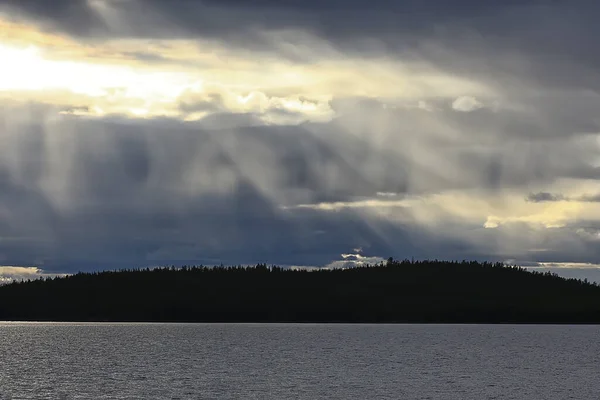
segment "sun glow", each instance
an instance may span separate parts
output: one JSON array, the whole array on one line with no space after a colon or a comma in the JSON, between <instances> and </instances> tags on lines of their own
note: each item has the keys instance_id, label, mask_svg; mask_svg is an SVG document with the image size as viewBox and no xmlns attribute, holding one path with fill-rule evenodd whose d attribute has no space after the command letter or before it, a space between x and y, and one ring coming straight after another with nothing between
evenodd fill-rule
<instances>
[{"instance_id":1,"label":"sun glow","mask_svg":"<svg viewBox=\"0 0 600 400\"><path fill-rule=\"evenodd\" d=\"M345 54L329 51L319 54L324 58L317 64L297 64L292 61L262 54L258 57L243 51L235 51L207 40L117 38L87 42L63 35L48 33L35 26L3 20L0 14L0 100L49 104L57 106L62 114L89 116L125 115L130 118L168 117L189 121L200 120L214 113L249 113L266 124L292 124L330 121L337 112L331 107L332 93L341 98L358 96L399 98L412 102L430 97L435 87L435 97L446 94L456 97L467 92L478 98L488 96L491 89L482 83L447 75L431 66L412 66L405 62L375 59L351 59ZM90 6L107 22L118 24L118 17L107 2L90 2ZM310 39L315 48L322 49L321 40L315 37Z\"/></svg>"},{"instance_id":2,"label":"sun glow","mask_svg":"<svg viewBox=\"0 0 600 400\"><path fill-rule=\"evenodd\" d=\"M96 64L79 61L66 61L47 59L39 48L32 46L22 48L12 47L0 44L0 92L30 92L61 91L103 101L101 102L104 109L107 101L116 111L144 115L149 112L140 113L140 109L151 109L155 105L174 104L183 91L194 82L189 76L176 72L159 72L122 65L112 65Z\"/></svg>"},{"instance_id":3,"label":"sun glow","mask_svg":"<svg viewBox=\"0 0 600 400\"><path fill-rule=\"evenodd\" d=\"M13 90L42 90L39 79L40 75L35 73L35 69L41 59L39 55L38 49L32 46L23 49L19 49L5 46L0 44L0 90L6 91Z\"/></svg>"}]
</instances>

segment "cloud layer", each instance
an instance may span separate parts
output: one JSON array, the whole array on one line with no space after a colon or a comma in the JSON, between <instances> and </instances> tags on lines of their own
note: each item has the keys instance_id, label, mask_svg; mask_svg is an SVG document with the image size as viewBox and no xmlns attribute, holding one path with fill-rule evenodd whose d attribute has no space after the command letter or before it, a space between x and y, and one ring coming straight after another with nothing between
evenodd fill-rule
<instances>
[{"instance_id":1,"label":"cloud layer","mask_svg":"<svg viewBox=\"0 0 600 400\"><path fill-rule=\"evenodd\" d=\"M597 30L593 16L600 10L595 2L512 1L508 2L443 1L254 2L252 7L242 1L5 1L0 2L7 34L0 38L0 53L8 60L0 66L0 134L3 146L0 162L0 257L9 265L39 265L48 271L60 272L177 263L277 263L294 266L332 265L394 257L513 260L553 268L541 263L598 263L600 222L597 197L600 174L598 66L593 33Z\"/></svg>"}]
</instances>

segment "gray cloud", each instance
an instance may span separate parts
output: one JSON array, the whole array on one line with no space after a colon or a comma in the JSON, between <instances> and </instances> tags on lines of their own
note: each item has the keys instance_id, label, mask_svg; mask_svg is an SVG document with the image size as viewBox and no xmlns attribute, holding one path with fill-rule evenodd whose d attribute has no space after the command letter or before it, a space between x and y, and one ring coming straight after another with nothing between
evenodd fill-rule
<instances>
[{"instance_id":1,"label":"gray cloud","mask_svg":"<svg viewBox=\"0 0 600 400\"><path fill-rule=\"evenodd\" d=\"M593 203L600 202L600 194L589 194L578 196L566 196L562 194L556 194L545 192L540 192L538 193L531 193L527 196L526 200L532 202L548 202L567 201L584 202Z\"/></svg>"},{"instance_id":2,"label":"gray cloud","mask_svg":"<svg viewBox=\"0 0 600 400\"><path fill-rule=\"evenodd\" d=\"M0 220L0 255L9 265L41 265L46 271L71 272L78 270L195 262L210 263L274 262L289 265L325 265L360 246L368 256L504 259L511 257L590 262L598 256L597 244L581 234L582 225L547 231L543 235L522 223L488 230L444 213L435 228L423 226L408 209L397 209L394 220L353 207L333 211L285 206L371 200L394 201L452 190L480 190L492 194L507 189L526 191L529 186L547 182L586 168L593 160L575 137L569 135L545 143L541 150L526 137L505 137L502 124L489 126L496 135L479 136L458 119L453 122L464 127L450 143L440 125L430 125L430 112L384 108L376 103L366 110L362 101L353 100L336 104L340 117L329 123L313 123L294 126L244 126L245 119L182 122L171 120L90 119L55 115L57 109L37 105L4 107L2 139L6 150L0 158L0 204L3 210ZM531 254L528 249L542 247L555 249L542 254ZM395 193L394 198L382 197L380 193ZM457 115L449 110L445 117Z\"/></svg>"},{"instance_id":3,"label":"gray cloud","mask_svg":"<svg viewBox=\"0 0 600 400\"><path fill-rule=\"evenodd\" d=\"M546 192L539 192L537 193L530 193L527 197L527 201L534 202L552 202L565 200L565 196L558 194L554 194Z\"/></svg>"},{"instance_id":4,"label":"gray cloud","mask_svg":"<svg viewBox=\"0 0 600 400\"><path fill-rule=\"evenodd\" d=\"M592 195L584 195L577 198L579 201L588 202L600 202L600 194L594 194Z\"/></svg>"},{"instance_id":5,"label":"gray cloud","mask_svg":"<svg viewBox=\"0 0 600 400\"><path fill-rule=\"evenodd\" d=\"M32 20L43 25L46 29L56 30L74 35L82 34L89 35L94 35L95 33L106 32L107 27L99 16L90 7L88 1L68 0L61 0L49 2L38 0L2 0L0 3L0 11L8 12L13 17Z\"/></svg>"},{"instance_id":6,"label":"gray cloud","mask_svg":"<svg viewBox=\"0 0 600 400\"><path fill-rule=\"evenodd\" d=\"M475 17L486 17L502 10L536 6L536 1L520 1L483 3L471 0L461 0L450 4L440 1L408 1L400 3L388 0L364 1L333 1L325 3L314 1L291 1L282 3L274 1L258 1L251 4L245 1L213 1L179 0L173 4L161 0L127 1L101 0L97 1L57 0L51 3L41 0L3 0L1 4L12 11L19 10L30 17L50 22L68 32L75 34L88 34L101 29L110 30L111 26L102 17L102 10L111 10L141 24L131 28L134 34L159 35L162 29L167 29L172 34L222 34L236 30L242 31L255 27L270 29L289 28L311 29L332 36L350 35L355 36L358 31L357 27L368 28L373 32L396 31L400 29L432 29L436 23L457 19L465 22ZM162 24L152 27L150 23L156 22L160 15ZM344 18L338 18L340 12L344 12ZM165 21L172 21L166 27Z\"/></svg>"},{"instance_id":7,"label":"gray cloud","mask_svg":"<svg viewBox=\"0 0 600 400\"><path fill-rule=\"evenodd\" d=\"M0 256L12 265L41 264L48 272L190 262L219 263L273 262L291 265L325 265L360 246L368 257L411 257L518 259L527 262L598 262L597 222L585 219L542 231L521 221L508 222L494 229L483 229L484 221L467 220L438 205L435 223L428 226L408 209L398 207L393 215L370 213L358 206L331 210L292 206L340 202L397 201L456 191L501 204L505 192L517 193L530 202L599 201L595 194L577 197L553 193L552 185L560 179L598 180L600 170L597 166L600 94L595 36L599 7L596 2L512 1L508 2L454 1L329 1L254 2L230 1L112 1L107 10L84 1L3 0L0 5L14 16L32 20L50 30L65 32L81 40L96 41L118 37L213 39L235 52L271 52L303 63L324 57L389 59L432 65L446 74L467 77L490 86L489 98L464 92L463 101L454 105L455 98L433 98L409 106L404 99L334 97L331 103L337 118L329 123L305 123L294 126L264 126L258 114L231 114L218 94L180 99L179 107L184 113L205 112L212 115L196 123L165 119L142 121L115 117L99 119L56 117L57 110L39 104L1 110L3 152L0 161ZM151 62L162 62L161 56L142 52L129 56ZM320 55L321 43L332 45L331 53Z\"/></svg>"},{"instance_id":8,"label":"gray cloud","mask_svg":"<svg viewBox=\"0 0 600 400\"><path fill-rule=\"evenodd\" d=\"M240 50L250 49L276 52L280 56L311 60L313 43L303 33L326 41L348 54L393 56L399 58L425 60L462 76L489 76L492 66L495 81L518 88L524 79L546 85L560 87L598 88L596 84L599 64L594 38L598 31L596 20L600 7L597 2L589 0L569 2L526 0L480 2L472 0L447 1L441 0L413 0L400 2L387 0L330 2L310 1L277 2L273 1L247 2L243 1L145 0L87 2L75 0L2 0L0 9L40 23L49 29L65 32L79 39L95 40L118 37L159 38L196 38L221 41ZM298 47L308 47L308 51L298 53ZM287 35L281 31L294 31ZM288 42L299 46L286 46Z\"/></svg>"},{"instance_id":9,"label":"gray cloud","mask_svg":"<svg viewBox=\"0 0 600 400\"><path fill-rule=\"evenodd\" d=\"M0 7L11 15L32 20L48 29L67 33L78 39L95 42L110 38L183 38L216 42L235 52L258 57L266 53L298 62L317 63L325 52L330 57L388 58L431 65L457 76L490 82L517 97L521 104L530 104L540 101L537 86L570 91L580 104L568 118L578 120L579 110L596 107L600 65L594 38L598 32L596 17L600 12L600 4L590 0L567 2L529 0L479 2L471 0L449 2L441 0L379 1L320 2L314 1L273 2L211 1L180 0L173 2L159 0L101 1L89 2L70 0L47 1L43 0L2 0ZM135 58L158 60L161 55L139 54ZM548 107L545 112L563 112L564 104L557 104L552 111ZM597 129L599 123L595 122L589 126L582 124L582 130ZM526 120L520 129L530 130ZM592 103L584 103L585 97L591 97Z\"/></svg>"},{"instance_id":10,"label":"gray cloud","mask_svg":"<svg viewBox=\"0 0 600 400\"><path fill-rule=\"evenodd\" d=\"M364 220L343 213L325 216L309 211L294 213L282 211L280 206L285 203L323 201L373 194L391 184L396 190L402 176L370 180L359 172L360 165L349 165L330 142L300 127L225 129L207 131L202 125L168 121L137 122L124 120L103 121L66 117L49 124L41 123L52 110L35 107L30 110L35 116L22 121L14 108L4 115L8 129L2 133L4 142L12 153L3 156L0 163L1 205L11 211L2 215L0 229L3 239L0 251L5 259L16 265L40 263L47 269L96 268L176 262L266 262L324 264L351 248L373 242L372 228ZM357 141L349 146L356 152L370 151Z\"/></svg>"},{"instance_id":11,"label":"gray cloud","mask_svg":"<svg viewBox=\"0 0 600 400\"><path fill-rule=\"evenodd\" d=\"M573 57L584 56L584 62L594 55L587 53L594 40L579 40L593 37L598 4L590 0L567 2L525 0L480 2L473 0L458 0L450 3L442 0L412 0L400 2L388 0L362 1L286 1L210 1L182 0L167 2L162 0L98 1L58 0L50 2L43 0L2 0L1 7L76 36L179 37L203 37L242 40L245 36L249 43L257 37L247 38L251 33L288 29L309 32L336 43L360 47L365 51L373 47L372 39L377 39L390 46L401 43L404 48L410 48L422 39L433 39L465 44L464 38L469 38L469 46L475 50L485 35L486 44L493 40L497 47L493 50L502 52L508 48L513 50L520 45L552 60L557 48Z\"/></svg>"}]
</instances>

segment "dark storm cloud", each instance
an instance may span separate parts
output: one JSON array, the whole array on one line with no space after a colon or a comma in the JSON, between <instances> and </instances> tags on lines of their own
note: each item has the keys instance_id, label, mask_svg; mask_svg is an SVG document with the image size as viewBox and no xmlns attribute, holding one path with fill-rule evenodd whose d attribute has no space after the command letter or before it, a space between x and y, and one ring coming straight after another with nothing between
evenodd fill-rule
<instances>
[{"instance_id":1,"label":"dark storm cloud","mask_svg":"<svg viewBox=\"0 0 600 400\"><path fill-rule=\"evenodd\" d=\"M19 110L1 110L3 152L0 156L0 256L5 264L40 264L49 271L128 267L175 263L242 263L265 262L300 265L323 265L360 246L371 256L534 260L552 262L598 262L598 228L593 221L574 222L564 227L541 230L525 223L509 222L494 229L484 229L481 222L458 221L449 216L428 228L406 210L397 210L398 221L357 208L319 209L319 203L349 203L376 198L378 193L391 193L399 199L463 190L502 195L509 188L532 202L570 201L597 202L598 195L570 197L552 192L552 183L561 178L600 179L597 165L600 98L600 63L595 41L600 5L594 1L295 1L232 1L139 0L106 2L112 9L103 9L100 2L56 0L0 0L0 9L84 41L118 37L215 39L232 52L266 51L303 62L321 58L314 41L322 40L334 47L333 57L368 59L372 55L409 63L426 60L446 75L467 77L490 86L502 105L496 109L488 98L481 98L481 108L457 112L448 98L427 99L434 111L396 106L392 99L345 99L334 97L331 105L339 117L328 124L305 123L298 126L262 126L260 114L231 114L218 94L179 102L183 113L206 112L213 114L196 124L162 119L143 121L120 119L48 118L43 106L32 106L19 117ZM152 63L170 62L159 55L142 51L125 55ZM290 51L285 42L306 44L306 52ZM549 187L548 191L526 195L533 187Z\"/></svg>"},{"instance_id":2,"label":"dark storm cloud","mask_svg":"<svg viewBox=\"0 0 600 400\"><path fill-rule=\"evenodd\" d=\"M264 127L207 131L199 124L187 124L169 120L145 122L121 120L90 120L67 117L56 123L44 124L44 110L36 107L24 123L13 109L2 115L8 126L2 133L5 148L11 148L12 156L3 155L0 165L1 206L11 210L0 217L1 255L10 264L42 264L47 271L124 267L188 262L221 263L274 262L301 265L323 265L356 246L375 246L376 251L390 250L370 222L350 212L324 214L314 210L284 210L280 207L287 203L341 200L367 195L401 184L402 174L370 180L360 172L360 165L352 165L339 154L332 143L298 127ZM360 142L349 145L357 152L370 151ZM385 239L402 236L402 228L389 229L393 234ZM392 166L393 160L381 161Z\"/></svg>"},{"instance_id":3,"label":"dark storm cloud","mask_svg":"<svg viewBox=\"0 0 600 400\"><path fill-rule=\"evenodd\" d=\"M5 151L0 158L0 254L5 264L28 265L36 264L51 272L190 263L220 264L265 262L292 265L324 265L359 247L369 256L466 259L532 259L526 248L548 247L554 249L541 255L549 260L591 262L600 255L591 225L575 225L542 233L524 224L489 229L447 216L433 228L422 225L407 208L395 210L396 221L370 212L366 209L342 206L369 199L383 202L452 190L520 190L570 174L594 161L571 136L548 142L542 150L526 145L528 138L511 137L509 145L501 132L474 145L470 131L464 130L465 140L448 143L444 134L437 136L421 124L428 111L410 114L395 110L379 111L376 105L366 110L360 101L358 107L337 104L342 116L330 123L293 126L246 126L234 115L191 123L165 119L143 121L120 118L91 119L72 117L48 118L58 110L38 106L5 108L0 115L5 127L0 133ZM319 208L321 204L342 204L338 209ZM374 132L372 118L384 123ZM518 243L521 247L514 249L504 243ZM562 156L560 163L551 162L554 156ZM392 199L378 193L395 193ZM363 125L356 119L362 111Z\"/></svg>"},{"instance_id":4,"label":"dark storm cloud","mask_svg":"<svg viewBox=\"0 0 600 400\"><path fill-rule=\"evenodd\" d=\"M546 192L539 192L537 193L530 193L527 197L527 201L532 202L552 202L565 200L565 196L558 194L554 194Z\"/></svg>"},{"instance_id":5,"label":"dark storm cloud","mask_svg":"<svg viewBox=\"0 0 600 400\"><path fill-rule=\"evenodd\" d=\"M13 12L17 10L35 19L54 24L54 26L72 34L88 34L94 31L106 30L106 34L111 34L109 24L104 23L100 15L103 4L139 25L132 27L133 35L151 36L163 34L182 35L219 35L256 28L274 29L291 28L311 30L328 37L377 35L383 32L411 31L417 29L431 30L438 24L450 20L460 19L466 22L473 18L496 14L500 11L517 7L528 7L540 3L532 0L525 1L483 2L472 0L461 0L452 2L412 0L400 2L390 0L356 1L252 1L177 0L173 1L155 0L131 0L127 1L111 0L88 1L76 0L4 0L0 3ZM151 26L161 16L162 26Z\"/></svg>"},{"instance_id":6,"label":"dark storm cloud","mask_svg":"<svg viewBox=\"0 0 600 400\"><path fill-rule=\"evenodd\" d=\"M593 203L600 202L600 194L589 194L578 196L573 196L569 197L561 194L556 194L545 192L541 192L537 193L531 193L527 196L526 200L532 202L546 202L569 201L584 202Z\"/></svg>"},{"instance_id":7,"label":"dark storm cloud","mask_svg":"<svg viewBox=\"0 0 600 400\"><path fill-rule=\"evenodd\" d=\"M592 195L584 195L577 198L579 201L588 202L600 202L600 194L594 194Z\"/></svg>"},{"instance_id":8,"label":"dark storm cloud","mask_svg":"<svg viewBox=\"0 0 600 400\"><path fill-rule=\"evenodd\" d=\"M445 0L373 1L268 1L252 2L248 1L144 0L115 1L41 0L1 0L0 10L35 21L48 29L67 33L80 40L101 40L107 38L181 38L214 40L237 52L257 51L272 53L299 62L318 61L320 56L315 40L321 40L347 56L369 57L380 56L407 61L424 61L459 76L495 81L499 86L519 91L533 83L550 87L600 90L599 77L600 60L594 39L600 32L596 22L600 12L600 3L591 0L565 1L538 0L504 1Z\"/></svg>"},{"instance_id":9,"label":"dark storm cloud","mask_svg":"<svg viewBox=\"0 0 600 400\"><path fill-rule=\"evenodd\" d=\"M102 30L106 28L102 21L89 6L87 1L71 0L55 0L51 1L37 0L0 0L0 10L8 10L12 16L31 18L42 23L44 25L62 31L75 34L84 32L90 34L97 30Z\"/></svg>"},{"instance_id":10,"label":"dark storm cloud","mask_svg":"<svg viewBox=\"0 0 600 400\"><path fill-rule=\"evenodd\" d=\"M351 41L357 38L379 38L387 40L408 41L430 35L444 36L449 28L495 35L494 40L513 37L531 38L541 50L568 45L571 52L583 51L583 43L571 43L572 35L588 36L586 29L593 26L599 7L595 1L582 0L574 2L527 0L495 1L459 0L450 2L442 0L410 0L401 2L392 0L352 1L334 1L298 0L281 2L277 1L155 0L104 1L56 0L2 0L1 4L8 10L17 11L34 19L51 24L56 28L75 35L98 34L124 36L163 37L243 37L245 33L260 30L299 29L336 42ZM121 18L107 22L108 16L102 14L103 9L111 10L111 15ZM552 26L560 31L548 38ZM569 30L567 37L559 32Z\"/></svg>"},{"instance_id":11,"label":"dark storm cloud","mask_svg":"<svg viewBox=\"0 0 600 400\"><path fill-rule=\"evenodd\" d=\"M392 151L398 157L412 162L404 167L412 172L414 186L410 190L420 187L425 191L478 188L497 189L512 187L524 187L533 183L550 184L559 178L600 179L600 171L595 165L598 148L595 134L577 134L582 124L594 124L596 113L590 109L585 113L581 112L577 121L562 117L571 109L566 105L562 112L549 113L543 101L531 106L536 111L526 114L505 110L494 111L483 109L468 113L455 112L441 104L433 104L440 109L433 112L411 108L386 109L376 100L338 100L333 103L333 107L342 117L330 124L353 132L356 136L370 137L372 141L388 144L381 152ZM427 164L422 170L417 169L419 165ZM570 106L577 109L577 102ZM526 124L528 129L521 128Z\"/></svg>"}]
</instances>

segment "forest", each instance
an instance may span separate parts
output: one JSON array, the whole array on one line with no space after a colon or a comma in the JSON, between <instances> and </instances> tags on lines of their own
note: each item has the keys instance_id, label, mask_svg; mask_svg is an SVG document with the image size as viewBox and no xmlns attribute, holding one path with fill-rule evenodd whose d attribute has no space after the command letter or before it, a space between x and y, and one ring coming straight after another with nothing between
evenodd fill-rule
<instances>
[{"instance_id":1,"label":"forest","mask_svg":"<svg viewBox=\"0 0 600 400\"><path fill-rule=\"evenodd\" d=\"M0 321L137 321L160 322L261 322L394 323L600 323L600 285L574 279L566 279L550 273L531 272L520 267L488 262L427 260L423 261L390 259L385 263L342 269L297 270L262 264L250 267L191 266L80 273L68 276L10 283L0 287Z\"/></svg>"}]
</instances>

